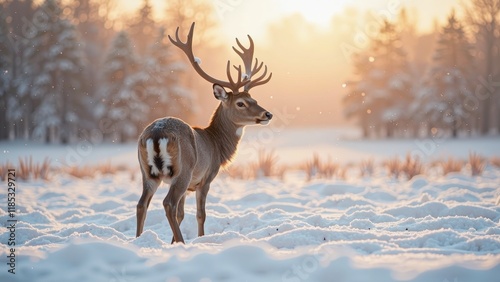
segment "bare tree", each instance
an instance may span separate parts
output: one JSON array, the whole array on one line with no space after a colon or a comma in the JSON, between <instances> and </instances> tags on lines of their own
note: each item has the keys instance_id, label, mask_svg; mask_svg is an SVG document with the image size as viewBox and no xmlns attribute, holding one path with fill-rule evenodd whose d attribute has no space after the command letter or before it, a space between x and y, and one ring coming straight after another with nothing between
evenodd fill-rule
<instances>
[{"instance_id":1,"label":"bare tree","mask_svg":"<svg viewBox=\"0 0 500 282\"><path fill-rule=\"evenodd\" d=\"M470 4L463 4L467 21L471 27L476 40L476 45L478 49L478 56L483 64L478 66L484 70L483 75L483 79L491 81L499 71L498 66L496 69L494 63L499 55L499 51L496 45L500 31L500 0L470 0ZM492 107L494 103L493 93L487 93L488 89L482 87L483 93L479 93L482 101L479 107L480 112L479 115L479 129L482 134L487 134L490 130L492 126L492 118L491 116L493 111Z\"/></svg>"}]
</instances>

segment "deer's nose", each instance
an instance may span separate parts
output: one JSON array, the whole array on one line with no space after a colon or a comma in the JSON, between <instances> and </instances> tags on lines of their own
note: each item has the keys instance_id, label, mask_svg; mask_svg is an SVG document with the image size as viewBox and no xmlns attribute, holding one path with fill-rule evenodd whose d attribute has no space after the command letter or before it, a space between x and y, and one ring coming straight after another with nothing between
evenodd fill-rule
<instances>
[{"instance_id":1,"label":"deer's nose","mask_svg":"<svg viewBox=\"0 0 500 282\"><path fill-rule=\"evenodd\" d=\"M268 119L269 120L271 120L273 116L272 113L268 112L266 112L265 115Z\"/></svg>"}]
</instances>

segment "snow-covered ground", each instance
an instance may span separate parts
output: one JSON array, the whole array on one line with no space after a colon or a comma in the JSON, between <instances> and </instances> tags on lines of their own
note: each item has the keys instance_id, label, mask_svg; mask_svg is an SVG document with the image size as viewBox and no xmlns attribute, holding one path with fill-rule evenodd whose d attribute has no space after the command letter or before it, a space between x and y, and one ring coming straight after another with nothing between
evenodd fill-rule
<instances>
[{"instance_id":1,"label":"snow-covered ground","mask_svg":"<svg viewBox=\"0 0 500 282\"><path fill-rule=\"evenodd\" d=\"M372 177L361 177L352 172L346 180L336 179L305 181L305 175L298 171L289 171L283 180L272 179L240 180L220 176L214 182L207 200L207 219L204 237L197 238L194 195L189 195L186 202L186 215L181 227L187 245L170 245L171 235L161 202L169 187L162 186L152 200L143 235L135 239L135 206L142 190L138 172L124 172L83 180L60 174L45 182L38 180L27 182L17 181L16 275L8 273L7 256L9 252L7 243L11 233L5 228L0 231L0 281L259 281L499 281L500 275L500 169L488 165L481 177L470 177L466 171L442 176L436 173L416 177L409 181L391 179L379 166ZM311 131L309 136L302 132L277 134L269 139L268 148L275 148L282 162L307 158L324 147L333 160L344 162L401 155L413 150L421 150L430 160L447 154L464 158L471 149L484 156L499 155L498 139L431 140L367 141L352 140L327 131ZM77 146L59 147L28 144L24 151L38 158L48 154L61 160L72 154L78 164L105 161L116 163L136 163L134 145L92 145L90 153ZM0 148L12 163L22 154L22 144L1 143ZM4 191L0 195L0 222L7 227L6 184L2 183ZM244 162L250 150L241 148L239 162ZM433 142L437 146L419 149L420 142ZM336 157L334 152L351 152L344 157ZM250 133L244 146L253 147Z\"/></svg>"},{"instance_id":2,"label":"snow-covered ground","mask_svg":"<svg viewBox=\"0 0 500 282\"><path fill-rule=\"evenodd\" d=\"M484 157L500 156L500 139L497 135L492 137L451 139L447 138L399 139L364 140L359 138L359 131L351 128L326 128L290 129L283 125L271 123L268 127L247 127L234 162L244 164L256 159L259 149L274 150L283 164L296 164L311 158L315 152L325 159L340 163L358 163L363 160L372 159L376 161L382 161L395 156L404 156L408 152L424 161L431 161L452 156L456 158L466 159L470 152L475 152ZM87 133L88 139L66 146L54 145L48 145L26 141L6 142L0 142L0 161L9 161L16 164L19 157L32 156L35 161L42 162L46 156L50 156L52 166L77 166L107 162L118 165L123 164L138 169L136 143L120 144L102 143L98 133Z\"/></svg>"}]
</instances>

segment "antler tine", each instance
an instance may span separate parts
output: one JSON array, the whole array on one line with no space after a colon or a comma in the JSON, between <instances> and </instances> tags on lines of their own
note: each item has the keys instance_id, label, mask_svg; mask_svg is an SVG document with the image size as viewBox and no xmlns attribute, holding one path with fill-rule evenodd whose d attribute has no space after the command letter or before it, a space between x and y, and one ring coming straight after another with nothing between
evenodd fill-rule
<instances>
[{"instance_id":1,"label":"antler tine","mask_svg":"<svg viewBox=\"0 0 500 282\"><path fill-rule=\"evenodd\" d=\"M258 73L261 69L263 65L263 63L262 61L259 65L258 59L256 57L254 67L252 70L252 75Z\"/></svg>"},{"instance_id":2,"label":"antler tine","mask_svg":"<svg viewBox=\"0 0 500 282\"><path fill-rule=\"evenodd\" d=\"M175 35L176 39L175 40L169 35L168 37L171 42L185 53L196 72L203 78L209 82L223 86L228 88L236 92L242 85L238 87L233 83L229 73L228 77L231 81L229 82L217 79L214 78L206 73L200 66L195 57L193 53L192 46L195 23L193 22L188 33L186 42L182 42L179 36L179 27L177 27Z\"/></svg>"},{"instance_id":3,"label":"antler tine","mask_svg":"<svg viewBox=\"0 0 500 282\"><path fill-rule=\"evenodd\" d=\"M238 76L238 80L235 82L232 77L230 67L230 62L229 59L227 65L226 70L227 76L229 80L229 81L233 88L231 88L235 94L238 93L239 88L246 85L251 81L247 79L243 80L242 79L242 72L241 65L238 66L238 67L235 65L232 66L237 70L238 73L237 78Z\"/></svg>"},{"instance_id":4,"label":"antler tine","mask_svg":"<svg viewBox=\"0 0 500 282\"><path fill-rule=\"evenodd\" d=\"M175 33L175 39L168 35L169 40L177 47L183 51L188 58L195 71L203 78L209 82L231 89L235 94L239 92L239 88L244 86L244 90L247 91L253 87L267 83L272 78L272 73L265 79L264 79L267 74L267 66L266 66L263 74L254 80L251 79L253 75L257 74L262 68L264 65L262 61L259 65L258 59L255 59L255 65L252 66L254 51L254 43L252 38L248 35L250 44L248 48L245 48L237 38L236 43L241 50L239 50L233 46L233 50L238 54L243 61L244 64L246 77L242 78L242 68L240 64L238 67L234 66L238 73L238 78L236 82L232 77L230 60L228 61L226 69L227 77L229 81L225 81L217 79L207 74L200 66L200 64L195 57L193 53L193 38L195 23L193 22L188 33L186 42L184 42L180 39L179 32L180 28L178 26Z\"/></svg>"},{"instance_id":5,"label":"antler tine","mask_svg":"<svg viewBox=\"0 0 500 282\"><path fill-rule=\"evenodd\" d=\"M230 60L227 61L226 72L227 76L230 84L234 85L234 81L231 74L230 68L231 64L230 65Z\"/></svg>"},{"instance_id":6,"label":"antler tine","mask_svg":"<svg viewBox=\"0 0 500 282\"><path fill-rule=\"evenodd\" d=\"M272 77L272 73L270 73L268 77L265 79L264 79L267 74L267 65L265 65L264 72L263 74L254 80L250 81L251 82L246 85L245 86L245 91L247 91L256 86L265 84L265 83L269 82Z\"/></svg>"},{"instance_id":7,"label":"antler tine","mask_svg":"<svg viewBox=\"0 0 500 282\"><path fill-rule=\"evenodd\" d=\"M249 39L250 45L247 49L241 43L238 38L236 38L236 42L241 51L236 48L233 45L233 50L239 55L243 62L245 67L245 73L247 74L248 78L249 79L250 79L253 73L252 72L252 64L254 52L254 43L252 38L248 35L247 35Z\"/></svg>"},{"instance_id":8,"label":"antler tine","mask_svg":"<svg viewBox=\"0 0 500 282\"><path fill-rule=\"evenodd\" d=\"M250 82L245 85L244 90L247 91L253 87L267 83L271 79L272 75L271 73L266 79L267 71L267 66L265 66L263 62L259 62L256 57L252 68L254 49L254 44L253 40L250 35L247 35L250 43L250 47L246 48L242 45L240 41L236 38L236 42L241 51L233 46L233 50L239 55L243 62L245 66L245 71L247 76L245 80L250 80ZM252 79L253 76L257 74L261 70L264 65L265 67L264 73L256 79Z\"/></svg>"}]
</instances>

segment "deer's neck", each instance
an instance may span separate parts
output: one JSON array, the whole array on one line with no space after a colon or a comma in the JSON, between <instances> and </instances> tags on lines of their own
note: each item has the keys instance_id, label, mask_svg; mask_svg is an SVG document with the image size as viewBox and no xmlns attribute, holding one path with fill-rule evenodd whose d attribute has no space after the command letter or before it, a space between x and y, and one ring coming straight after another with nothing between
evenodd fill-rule
<instances>
[{"instance_id":1,"label":"deer's neck","mask_svg":"<svg viewBox=\"0 0 500 282\"><path fill-rule=\"evenodd\" d=\"M228 118L223 110L221 103L212 116L211 121L209 125L205 130L214 145L216 151L216 155L220 156L220 161L221 165L227 164L232 158L236 152L239 141L241 138L242 126L237 125Z\"/></svg>"}]
</instances>

